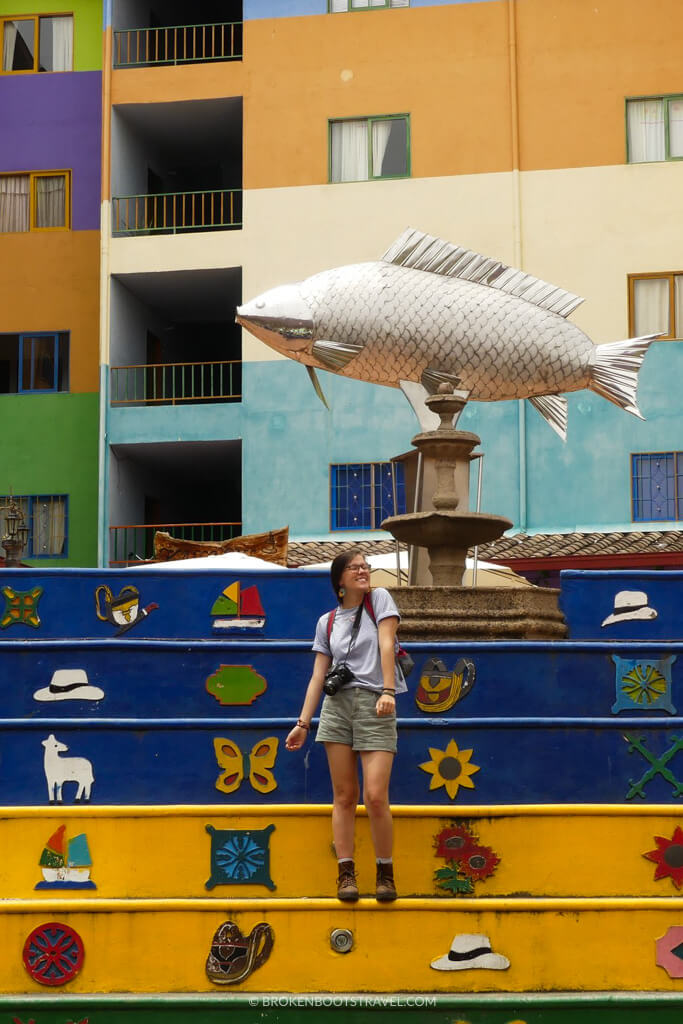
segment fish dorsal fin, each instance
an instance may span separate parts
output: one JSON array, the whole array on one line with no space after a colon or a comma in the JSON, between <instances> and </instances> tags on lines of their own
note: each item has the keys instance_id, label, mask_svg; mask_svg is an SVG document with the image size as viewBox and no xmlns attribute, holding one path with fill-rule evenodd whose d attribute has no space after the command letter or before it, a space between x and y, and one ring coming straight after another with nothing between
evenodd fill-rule
<instances>
[{"instance_id":1,"label":"fish dorsal fin","mask_svg":"<svg viewBox=\"0 0 683 1024\"><path fill-rule=\"evenodd\" d=\"M575 310L584 300L576 295L498 261L416 230L408 228L381 257L383 261L404 267L461 279L488 286L518 297L541 308L565 317Z\"/></svg>"}]
</instances>

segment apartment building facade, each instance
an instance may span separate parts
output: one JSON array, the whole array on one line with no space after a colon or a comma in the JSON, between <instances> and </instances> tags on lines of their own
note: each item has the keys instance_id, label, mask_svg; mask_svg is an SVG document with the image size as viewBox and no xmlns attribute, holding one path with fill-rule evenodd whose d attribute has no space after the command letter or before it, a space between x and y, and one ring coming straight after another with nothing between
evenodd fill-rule
<instances>
[{"instance_id":1,"label":"apartment building facade","mask_svg":"<svg viewBox=\"0 0 683 1024\"><path fill-rule=\"evenodd\" d=\"M150 556L155 528L204 540L289 526L293 537L369 539L403 492L400 471L392 477L390 459L407 450L418 423L400 392L320 372L329 410L320 402L303 367L279 355L234 325L235 306L267 289L335 266L378 259L408 225L497 259L586 297L571 319L598 344L656 330L664 336L649 350L640 377L641 422L587 390L569 395L569 435L565 444L525 402L469 403L459 423L483 438L483 508L509 517L522 532L674 528L683 516L683 462L676 382L681 380L683 265L680 249L683 100L676 41L683 14L675 0L658 0L644 24L638 0L593 4L560 0L301 0L144 4L136 0L107 0L74 7L73 21L104 19L102 78L87 96L102 106L99 489L93 447L97 381L94 356L85 382L72 336L69 402L91 401L89 423L59 444L53 430L34 454L21 417L10 416L15 463L2 489L20 494L70 494L68 556L113 565ZM18 269L35 241L39 259L67 233L61 231L0 234L0 252ZM72 167L39 130L48 150L42 161L17 152L1 174ZM0 323L0 333L62 332L66 325L19 312ZM26 403L32 417L68 396L0 393L0 411ZM76 484L54 480L65 455L88 496L89 524L76 525ZM28 70L2 75L0 88L18 90L69 77ZM85 201L73 170L71 241L87 231L75 205ZM32 303L33 290L17 281L9 304ZM7 130L33 138L18 106ZM61 258L48 261L47 280L68 266ZM97 253L84 261L92 278L97 272ZM59 297L86 292L54 284ZM99 145L99 121L87 137Z\"/></svg>"},{"instance_id":2,"label":"apartment building facade","mask_svg":"<svg viewBox=\"0 0 683 1024\"><path fill-rule=\"evenodd\" d=\"M77 0L66 14L42 9L26 0L0 6L2 61L0 76L0 419L3 453L0 462L0 506L14 493L28 529L25 561L47 565L92 564L97 556L97 494L99 355L99 246L101 146L101 8L90 0Z\"/></svg>"}]
</instances>

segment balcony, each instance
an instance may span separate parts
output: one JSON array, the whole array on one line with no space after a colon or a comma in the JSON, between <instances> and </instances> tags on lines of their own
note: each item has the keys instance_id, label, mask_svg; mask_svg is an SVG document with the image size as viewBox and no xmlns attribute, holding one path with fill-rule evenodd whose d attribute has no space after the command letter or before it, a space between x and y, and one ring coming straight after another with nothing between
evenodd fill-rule
<instances>
[{"instance_id":1,"label":"balcony","mask_svg":"<svg viewBox=\"0 0 683 1024\"><path fill-rule=\"evenodd\" d=\"M176 538L195 541L224 541L240 535L242 523L238 522L224 522L220 523L176 523L154 524L129 524L109 527L109 567L123 567L154 559L154 534L158 531L165 532Z\"/></svg>"},{"instance_id":2,"label":"balcony","mask_svg":"<svg viewBox=\"0 0 683 1024\"><path fill-rule=\"evenodd\" d=\"M239 400L241 396L241 360L232 360L219 362L189 363L161 363L111 367L110 405L173 405L181 403L222 402Z\"/></svg>"},{"instance_id":3,"label":"balcony","mask_svg":"<svg viewBox=\"0 0 683 1024\"><path fill-rule=\"evenodd\" d=\"M197 25L179 25L159 27L127 29L114 32L113 49L113 65L115 69L201 63L212 61L228 61L242 59L242 21Z\"/></svg>"},{"instance_id":4,"label":"balcony","mask_svg":"<svg viewBox=\"0 0 683 1024\"><path fill-rule=\"evenodd\" d=\"M236 96L217 99L127 103L112 107L111 148L112 231L116 237L235 230L242 228L242 98Z\"/></svg>"},{"instance_id":5,"label":"balcony","mask_svg":"<svg viewBox=\"0 0 683 1024\"><path fill-rule=\"evenodd\" d=\"M242 442L238 439L215 441L197 441L149 442L110 445L108 474L109 482L109 552L107 557L110 565L125 565L154 557L153 537L158 529L178 538L199 541L227 541L241 533L242 509Z\"/></svg>"},{"instance_id":6,"label":"balcony","mask_svg":"<svg viewBox=\"0 0 683 1024\"><path fill-rule=\"evenodd\" d=\"M112 198L113 233L118 236L125 235L174 234L200 230L204 231L242 228L242 190L208 190L196 192L120 196Z\"/></svg>"}]
</instances>

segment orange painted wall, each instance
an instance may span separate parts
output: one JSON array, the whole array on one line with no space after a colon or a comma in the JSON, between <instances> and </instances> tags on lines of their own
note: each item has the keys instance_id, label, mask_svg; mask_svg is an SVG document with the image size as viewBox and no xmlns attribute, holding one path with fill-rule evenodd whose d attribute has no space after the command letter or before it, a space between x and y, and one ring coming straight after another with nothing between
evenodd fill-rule
<instances>
[{"instance_id":1,"label":"orange painted wall","mask_svg":"<svg viewBox=\"0 0 683 1024\"><path fill-rule=\"evenodd\" d=\"M248 21L245 25L245 56L243 62L112 72L112 101L116 104L244 95L244 185L246 189L327 183L327 118L403 112L411 114L412 177L424 177L506 171L512 169L508 0L373 12ZM683 23L683 0L571 0L514 0L517 35L520 168L526 170L621 164L625 162L624 97L683 91L680 51Z\"/></svg>"},{"instance_id":2,"label":"orange painted wall","mask_svg":"<svg viewBox=\"0 0 683 1024\"><path fill-rule=\"evenodd\" d=\"M0 308L2 312L2 331L9 333L44 330L70 330L70 392L97 392L99 385L99 231L65 232L24 233L2 236L3 268L0 277Z\"/></svg>"},{"instance_id":3,"label":"orange painted wall","mask_svg":"<svg viewBox=\"0 0 683 1024\"><path fill-rule=\"evenodd\" d=\"M625 163L625 97L683 92L683 68L681 64L681 41L683 37L683 2L676 0L517 0L517 24L518 28L521 168L527 170L620 164Z\"/></svg>"}]
</instances>

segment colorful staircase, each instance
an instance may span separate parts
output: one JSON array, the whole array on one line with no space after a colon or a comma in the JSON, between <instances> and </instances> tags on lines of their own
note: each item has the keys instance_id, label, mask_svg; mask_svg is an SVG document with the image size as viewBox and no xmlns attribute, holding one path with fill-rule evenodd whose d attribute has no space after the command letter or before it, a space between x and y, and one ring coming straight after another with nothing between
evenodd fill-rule
<instances>
[{"instance_id":1,"label":"colorful staircase","mask_svg":"<svg viewBox=\"0 0 683 1024\"><path fill-rule=\"evenodd\" d=\"M352 907L334 899L336 864L331 846L329 778L320 744L295 754L283 749L310 674L313 624L332 597L327 575L313 571L227 572L148 568L136 570L4 570L0 576L0 649L3 672L0 749L0 907L3 955L0 959L0 1021L51 1024L196 1021L311 1021L340 1012L352 1021L401 1019L496 1024L679 1020L683 979L683 816L683 693L678 682L683 666L683 573L566 573L562 601L571 632L569 641L410 645L418 667L399 708L401 738L392 782L399 902L381 906L373 899L374 867L367 818L360 811L357 851L362 899Z\"/></svg>"}]
</instances>

